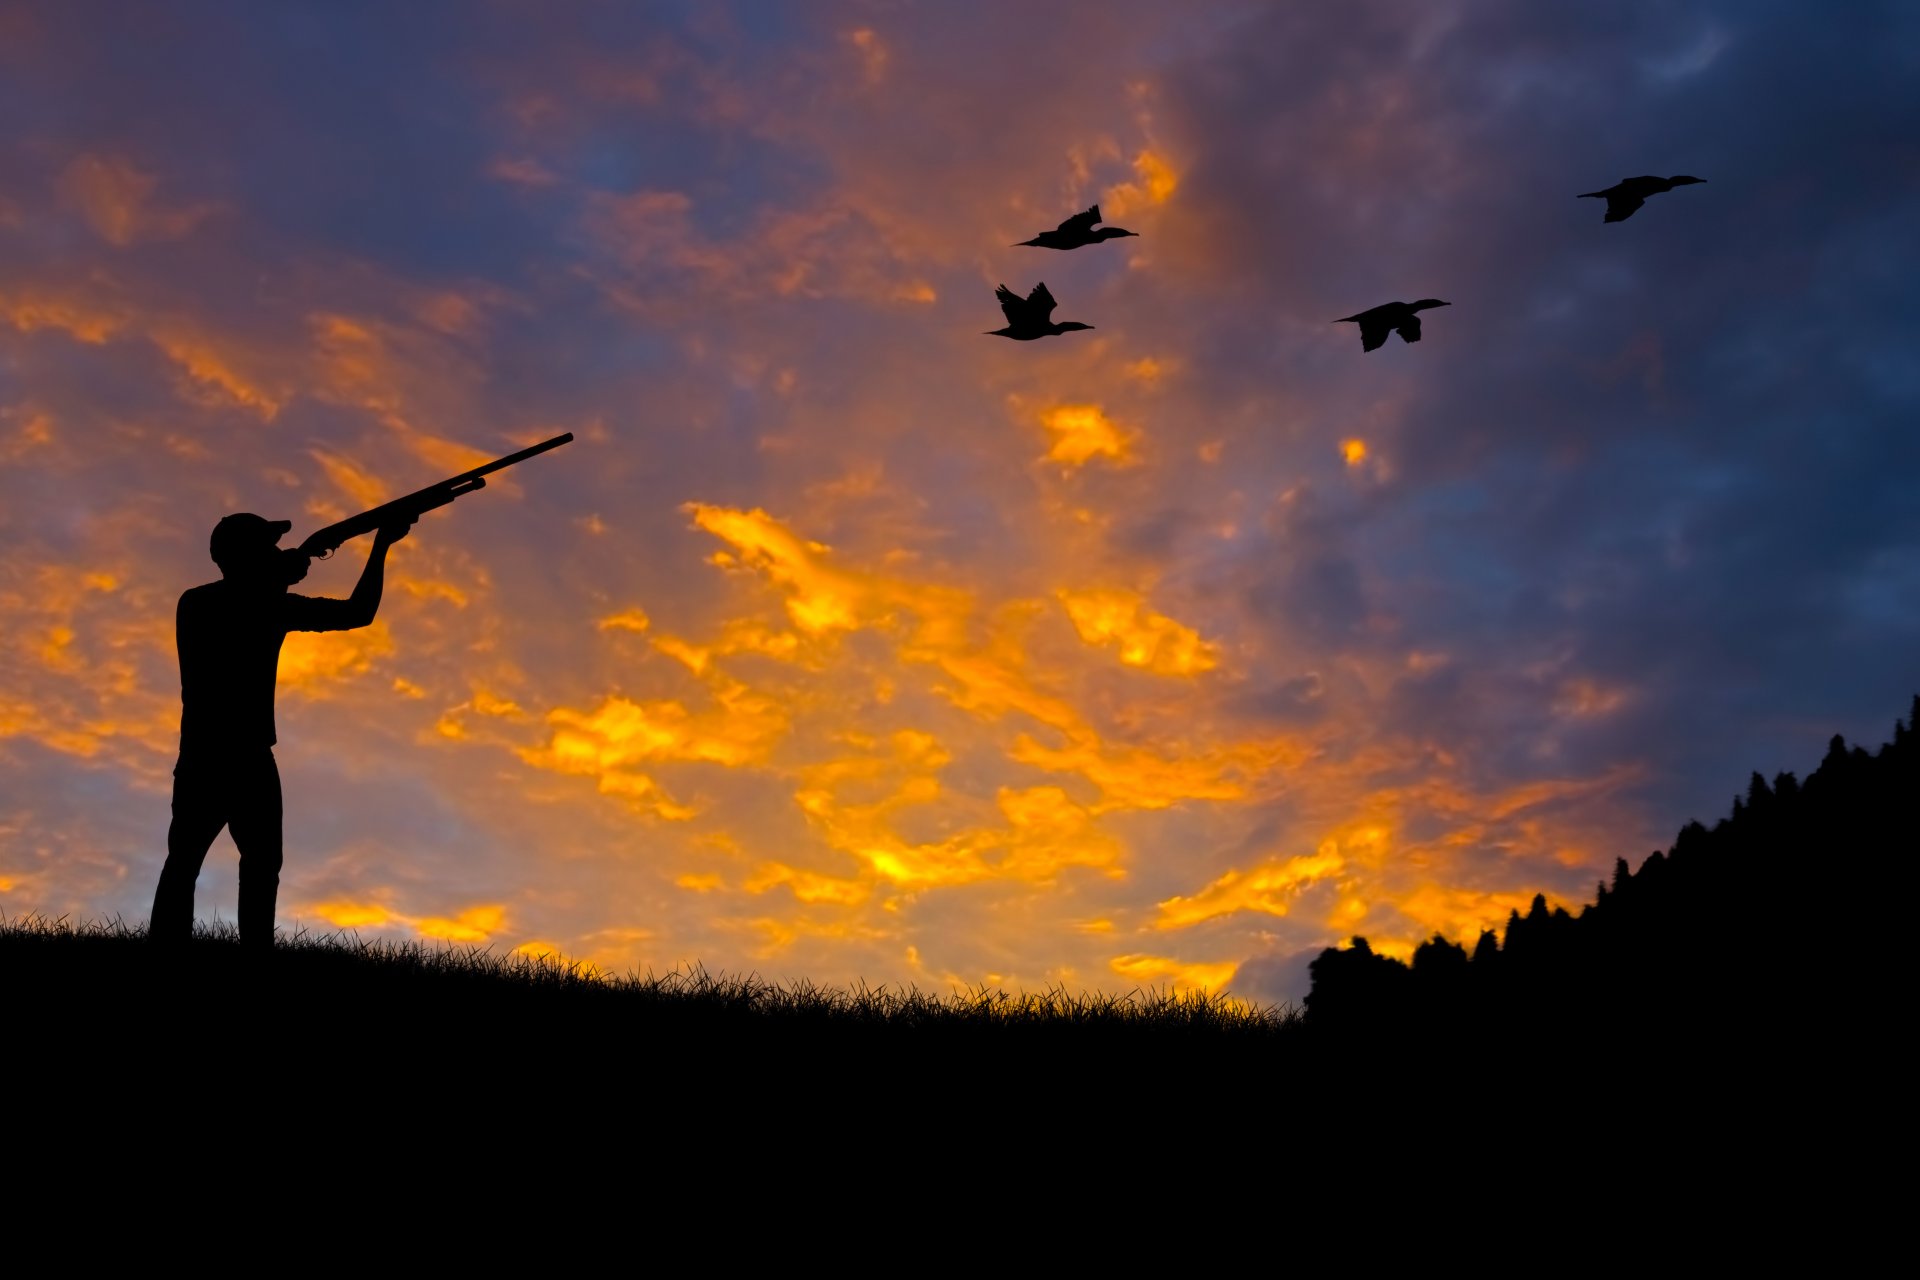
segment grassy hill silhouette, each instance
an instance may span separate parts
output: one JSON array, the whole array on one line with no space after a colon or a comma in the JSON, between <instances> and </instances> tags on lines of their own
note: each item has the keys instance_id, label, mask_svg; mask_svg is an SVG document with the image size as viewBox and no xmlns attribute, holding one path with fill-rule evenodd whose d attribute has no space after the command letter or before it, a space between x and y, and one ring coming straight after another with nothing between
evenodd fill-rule
<instances>
[{"instance_id":1,"label":"grassy hill silhouette","mask_svg":"<svg viewBox=\"0 0 1920 1280\"><path fill-rule=\"evenodd\" d=\"M281 1125L352 1154L404 1134L422 1150L497 1149L597 1162L610 1150L645 1152L650 1167L736 1178L745 1153L800 1162L820 1176L884 1181L916 1166L1094 1170L1235 1168L1237 1183L1332 1195L1323 1162L1417 1168L1448 1143L1528 1134L1529 1166L1597 1185L1678 1160L1764 1198L1800 1193L1881 1121L1895 1070L1896 929L1880 924L1879 900L1898 901L1920 750L1909 722L1876 754L1835 741L1811 777L1758 778L1714 828L1688 823L1671 848L1616 872L1577 915L1535 904L1469 947L1436 936L1405 965L1356 944L1322 953L1305 1015L1197 995L957 994L779 984L700 973L605 980L565 966L465 949L298 936L261 968L225 932L205 929L183 953L157 956L137 928L29 920L0 923L0 983L9 1038L8 1099L70 1148L77 1138L193 1146L209 1130L258 1144Z\"/></svg>"}]
</instances>

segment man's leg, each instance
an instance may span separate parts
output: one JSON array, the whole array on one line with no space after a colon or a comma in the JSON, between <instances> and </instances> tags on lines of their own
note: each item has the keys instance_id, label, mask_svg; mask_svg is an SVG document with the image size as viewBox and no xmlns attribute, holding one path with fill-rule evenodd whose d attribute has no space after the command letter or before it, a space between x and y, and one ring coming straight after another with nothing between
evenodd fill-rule
<instances>
[{"instance_id":1,"label":"man's leg","mask_svg":"<svg viewBox=\"0 0 1920 1280\"><path fill-rule=\"evenodd\" d=\"M216 780L203 767L185 762L176 769L167 855L156 890L149 922L149 939L159 943L182 944L191 939L195 884L209 848L228 820Z\"/></svg>"},{"instance_id":2,"label":"man's leg","mask_svg":"<svg viewBox=\"0 0 1920 1280\"><path fill-rule=\"evenodd\" d=\"M277 767L270 751L266 751L235 777L235 797L229 829L239 851L239 929L243 948L270 949L273 944L274 919L279 875L283 859L282 834L282 796Z\"/></svg>"}]
</instances>

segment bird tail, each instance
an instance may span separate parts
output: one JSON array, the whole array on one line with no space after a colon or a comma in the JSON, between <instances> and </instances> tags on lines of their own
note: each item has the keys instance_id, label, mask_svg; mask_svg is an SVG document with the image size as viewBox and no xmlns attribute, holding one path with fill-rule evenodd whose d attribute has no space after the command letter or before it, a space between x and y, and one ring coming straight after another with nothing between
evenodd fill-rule
<instances>
[{"instance_id":1,"label":"bird tail","mask_svg":"<svg viewBox=\"0 0 1920 1280\"><path fill-rule=\"evenodd\" d=\"M1576 198L1606 198L1606 192L1594 192L1592 193L1582 193Z\"/></svg>"}]
</instances>

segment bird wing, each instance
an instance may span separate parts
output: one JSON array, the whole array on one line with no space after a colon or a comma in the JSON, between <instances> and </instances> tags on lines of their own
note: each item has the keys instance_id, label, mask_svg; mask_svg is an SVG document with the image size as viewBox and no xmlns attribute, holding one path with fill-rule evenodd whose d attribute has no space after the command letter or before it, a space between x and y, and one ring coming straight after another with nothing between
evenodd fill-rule
<instances>
[{"instance_id":1,"label":"bird wing","mask_svg":"<svg viewBox=\"0 0 1920 1280\"><path fill-rule=\"evenodd\" d=\"M1385 343L1393 328L1392 324L1384 318L1365 313L1355 318L1360 326L1364 352L1370 352L1380 347Z\"/></svg>"},{"instance_id":2,"label":"bird wing","mask_svg":"<svg viewBox=\"0 0 1920 1280\"><path fill-rule=\"evenodd\" d=\"M1084 211L1068 218L1058 225L1057 231L1065 233L1077 233L1084 234L1090 232L1094 225L1102 220L1098 205L1096 205Z\"/></svg>"},{"instance_id":3,"label":"bird wing","mask_svg":"<svg viewBox=\"0 0 1920 1280\"><path fill-rule=\"evenodd\" d=\"M1047 323L1057 304L1044 282L1039 282L1026 298L1026 306L1039 322Z\"/></svg>"},{"instance_id":4,"label":"bird wing","mask_svg":"<svg viewBox=\"0 0 1920 1280\"><path fill-rule=\"evenodd\" d=\"M1023 323L1028 305L1003 283L996 288L996 296L1008 324L1012 326L1018 326Z\"/></svg>"},{"instance_id":5,"label":"bird wing","mask_svg":"<svg viewBox=\"0 0 1920 1280\"><path fill-rule=\"evenodd\" d=\"M1616 189L1607 195L1607 212L1603 221L1609 223L1623 221L1628 218L1644 204L1644 198L1637 194Z\"/></svg>"},{"instance_id":6,"label":"bird wing","mask_svg":"<svg viewBox=\"0 0 1920 1280\"><path fill-rule=\"evenodd\" d=\"M1410 343L1417 342L1421 339L1421 322L1417 315L1407 317L1396 329L1404 342ZM1384 342L1384 334L1381 340Z\"/></svg>"}]
</instances>

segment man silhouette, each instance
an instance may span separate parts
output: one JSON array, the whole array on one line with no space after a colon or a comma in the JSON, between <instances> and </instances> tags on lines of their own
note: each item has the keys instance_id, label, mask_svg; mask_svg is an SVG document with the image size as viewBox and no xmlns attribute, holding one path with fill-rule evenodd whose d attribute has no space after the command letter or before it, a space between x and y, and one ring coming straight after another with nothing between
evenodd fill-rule
<instances>
[{"instance_id":1,"label":"man silhouette","mask_svg":"<svg viewBox=\"0 0 1920 1280\"><path fill-rule=\"evenodd\" d=\"M380 529L357 585L348 599L307 597L287 590L306 576L310 560L304 551L275 546L292 524L242 512L220 519L210 538L210 553L224 577L183 592L176 613L176 637L182 688L181 747L176 768L167 856L154 897L148 936L158 943L183 943L192 936L194 884L211 844L225 826L240 854L238 924L243 947L254 950L271 949L282 848L282 797L275 759L274 696L279 652L287 632L348 630L372 624L381 599L387 550L407 533L412 518Z\"/></svg>"}]
</instances>

